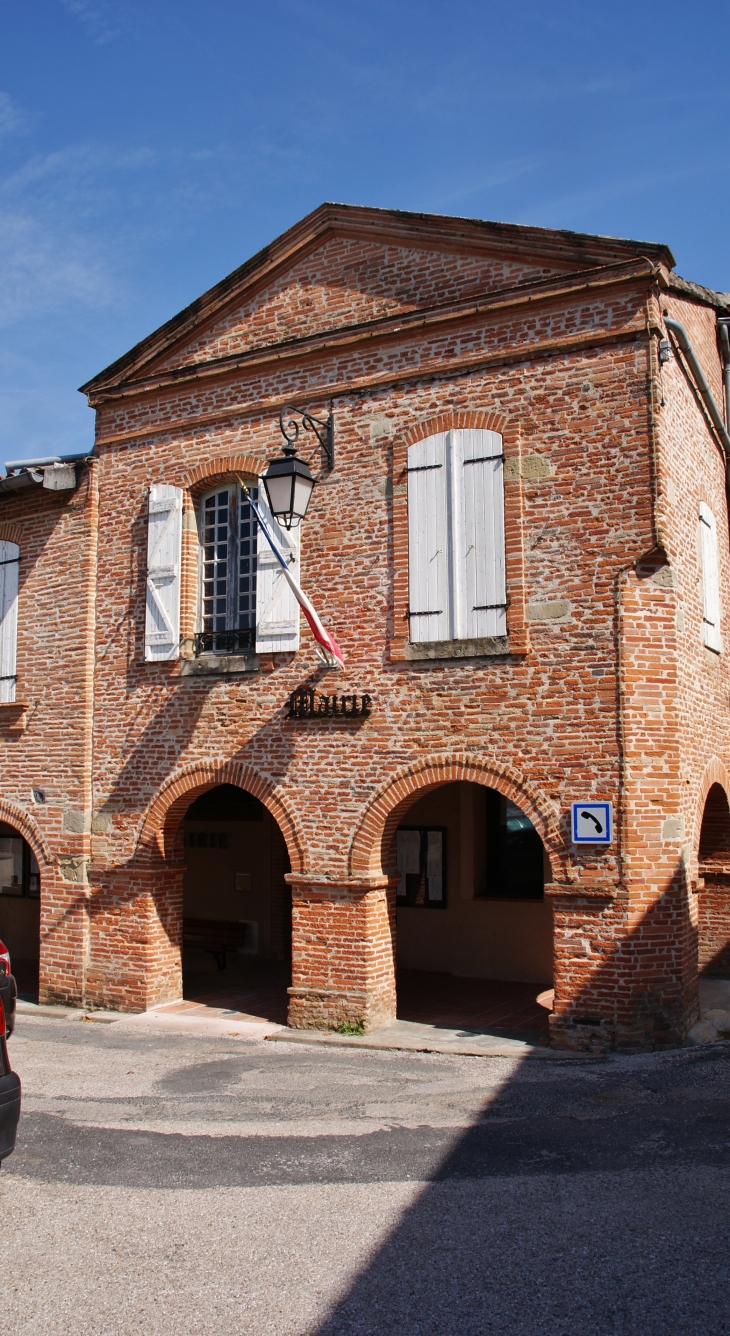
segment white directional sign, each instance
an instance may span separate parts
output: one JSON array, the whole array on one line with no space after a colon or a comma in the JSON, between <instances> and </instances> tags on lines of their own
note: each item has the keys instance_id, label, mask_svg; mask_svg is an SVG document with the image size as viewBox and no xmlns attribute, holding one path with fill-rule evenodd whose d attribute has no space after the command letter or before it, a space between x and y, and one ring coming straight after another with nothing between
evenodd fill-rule
<instances>
[{"instance_id":1,"label":"white directional sign","mask_svg":"<svg viewBox=\"0 0 730 1336\"><path fill-rule=\"evenodd\" d=\"M572 841L576 844L588 843L606 845L612 841L612 806L610 802L586 801L588 802L573 802L571 806L571 817Z\"/></svg>"}]
</instances>

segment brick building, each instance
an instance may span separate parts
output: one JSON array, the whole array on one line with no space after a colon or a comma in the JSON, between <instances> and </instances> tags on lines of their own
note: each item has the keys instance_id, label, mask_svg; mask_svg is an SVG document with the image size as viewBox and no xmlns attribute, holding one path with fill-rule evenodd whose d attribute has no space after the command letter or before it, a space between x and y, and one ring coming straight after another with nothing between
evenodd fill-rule
<instances>
[{"instance_id":1,"label":"brick building","mask_svg":"<svg viewBox=\"0 0 730 1336\"><path fill-rule=\"evenodd\" d=\"M425 215L323 205L82 388L96 412L96 442L91 457L18 463L0 485L2 599L0 930L18 961L40 955L40 998L139 1011L183 994L183 921L194 967L213 954L215 925L245 954L291 962L290 1025L379 1024L396 1014L395 967L554 986L551 1042L568 1048L649 1048L681 1043L697 1015L697 973L730 969L730 590L724 402L725 297L677 278L666 246ZM323 663L252 516L247 496L280 446L279 413L288 404L334 421L334 468L305 431L318 483L301 528L276 531L303 586L344 651L344 671ZM571 803L611 802L614 832L608 845L572 842ZM312 689L315 713L292 718L287 706L297 688ZM343 714L325 713L322 698L346 700Z\"/></svg>"}]
</instances>

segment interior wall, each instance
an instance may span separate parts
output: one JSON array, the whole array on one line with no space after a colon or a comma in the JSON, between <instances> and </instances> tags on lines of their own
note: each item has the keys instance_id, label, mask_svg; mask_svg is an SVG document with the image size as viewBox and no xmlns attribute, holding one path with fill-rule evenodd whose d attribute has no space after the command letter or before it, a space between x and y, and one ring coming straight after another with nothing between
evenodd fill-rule
<instances>
[{"instance_id":1,"label":"interior wall","mask_svg":"<svg viewBox=\"0 0 730 1336\"><path fill-rule=\"evenodd\" d=\"M437 826L446 827L446 909L398 905L397 916L397 959L399 967L449 973L459 976L549 984L553 976L552 910L549 901L497 899L484 897L486 872L485 789L471 783L455 783L439 787L418 800L403 818L402 826Z\"/></svg>"},{"instance_id":2,"label":"interior wall","mask_svg":"<svg viewBox=\"0 0 730 1336\"><path fill-rule=\"evenodd\" d=\"M260 820L184 820L186 869L183 884L183 918L236 923L251 922L257 924L257 948L250 953L266 958L285 958L290 952L290 913L286 913L289 894L284 878L288 865L286 846L277 824L264 808ZM210 971L216 968L214 958L197 948L186 948L185 963L188 968ZM205 836L205 846L197 844L197 835ZM226 847L220 847L222 835Z\"/></svg>"},{"instance_id":3,"label":"interior wall","mask_svg":"<svg viewBox=\"0 0 730 1336\"><path fill-rule=\"evenodd\" d=\"M0 938L8 948L13 969L16 961L37 961L39 956L40 912L40 899L0 896Z\"/></svg>"},{"instance_id":4,"label":"interior wall","mask_svg":"<svg viewBox=\"0 0 730 1336\"><path fill-rule=\"evenodd\" d=\"M9 951L13 971L21 976L20 982L25 990L32 975L36 974L40 951L40 874L38 864L30 847L17 829L3 821L0 825L0 937ZM25 966L32 967L29 974Z\"/></svg>"}]
</instances>

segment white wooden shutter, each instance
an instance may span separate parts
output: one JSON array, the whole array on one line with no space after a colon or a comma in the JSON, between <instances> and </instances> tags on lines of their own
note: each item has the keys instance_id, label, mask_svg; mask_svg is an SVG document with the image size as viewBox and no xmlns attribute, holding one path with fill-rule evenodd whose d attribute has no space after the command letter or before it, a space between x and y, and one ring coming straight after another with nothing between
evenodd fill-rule
<instances>
[{"instance_id":1,"label":"white wooden shutter","mask_svg":"<svg viewBox=\"0 0 730 1336\"><path fill-rule=\"evenodd\" d=\"M502 636L506 634L505 554L502 437L497 432L469 429L440 434L414 444L408 452L408 469L410 641L418 642Z\"/></svg>"},{"instance_id":2,"label":"white wooden shutter","mask_svg":"<svg viewBox=\"0 0 730 1336\"><path fill-rule=\"evenodd\" d=\"M454 536L455 553L454 564L458 589L456 604L458 611L457 638L505 636L506 630L505 553L502 439L497 432L471 429L451 432L452 473L460 496L460 525Z\"/></svg>"},{"instance_id":3,"label":"white wooden shutter","mask_svg":"<svg viewBox=\"0 0 730 1336\"><path fill-rule=\"evenodd\" d=\"M283 570L260 529L257 540L256 634L256 652L282 652L295 651L299 648L300 630L300 612L299 605L287 582ZM287 531L273 518L267 504L265 489L260 479L258 491L258 507L282 554L287 560L291 572L299 582L300 550L300 527Z\"/></svg>"},{"instance_id":4,"label":"white wooden shutter","mask_svg":"<svg viewBox=\"0 0 730 1336\"><path fill-rule=\"evenodd\" d=\"M703 592L703 639L706 646L711 649L720 652L722 648L720 625L720 595L716 523L713 513L703 501L699 507Z\"/></svg>"},{"instance_id":5,"label":"white wooden shutter","mask_svg":"<svg viewBox=\"0 0 730 1336\"><path fill-rule=\"evenodd\" d=\"M15 700L16 680L17 614L19 564L20 550L17 544L4 540L0 540L0 703L11 703Z\"/></svg>"},{"instance_id":6,"label":"white wooden shutter","mask_svg":"<svg viewBox=\"0 0 730 1336\"><path fill-rule=\"evenodd\" d=\"M170 660L179 658L180 621L180 576L183 490L167 484L158 484L150 487L148 507L148 538L145 642L145 659L149 661Z\"/></svg>"},{"instance_id":7,"label":"white wooden shutter","mask_svg":"<svg viewBox=\"0 0 730 1336\"><path fill-rule=\"evenodd\" d=\"M418 441L408 449L409 589L409 640L419 643L445 640L453 637L452 624L453 616L450 573L449 527L447 512L447 469L446 432Z\"/></svg>"}]
</instances>

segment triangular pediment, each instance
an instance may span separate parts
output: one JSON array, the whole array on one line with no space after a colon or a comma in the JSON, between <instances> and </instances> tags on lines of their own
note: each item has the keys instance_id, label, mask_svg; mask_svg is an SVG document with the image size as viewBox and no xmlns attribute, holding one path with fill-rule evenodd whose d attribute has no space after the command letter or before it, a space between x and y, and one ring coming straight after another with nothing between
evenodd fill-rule
<instances>
[{"instance_id":1,"label":"triangular pediment","mask_svg":"<svg viewBox=\"0 0 730 1336\"><path fill-rule=\"evenodd\" d=\"M671 267L674 259L664 246L551 230L339 205L323 205L83 387L93 401L97 394L194 365L222 361L273 346L296 342L348 327L389 320L417 311L442 307L527 284L545 282L560 275L620 263L644 256Z\"/></svg>"}]
</instances>

